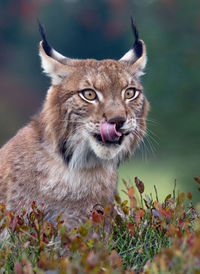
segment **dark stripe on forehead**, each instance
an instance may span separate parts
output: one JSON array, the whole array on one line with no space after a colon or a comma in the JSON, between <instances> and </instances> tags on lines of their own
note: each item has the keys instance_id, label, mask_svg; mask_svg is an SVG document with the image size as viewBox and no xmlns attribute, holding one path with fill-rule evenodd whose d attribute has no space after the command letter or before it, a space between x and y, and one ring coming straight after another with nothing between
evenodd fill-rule
<instances>
[{"instance_id":1,"label":"dark stripe on forehead","mask_svg":"<svg viewBox=\"0 0 200 274\"><path fill-rule=\"evenodd\" d=\"M91 85L91 83L87 78L85 81L86 86L87 84L89 88Z\"/></svg>"}]
</instances>

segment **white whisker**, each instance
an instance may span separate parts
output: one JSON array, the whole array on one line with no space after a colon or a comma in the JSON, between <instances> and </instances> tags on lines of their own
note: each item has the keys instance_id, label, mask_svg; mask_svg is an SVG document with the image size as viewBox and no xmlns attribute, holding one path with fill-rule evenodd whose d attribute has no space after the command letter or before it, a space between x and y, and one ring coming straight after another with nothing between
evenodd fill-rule
<instances>
[{"instance_id":1,"label":"white whisker","mask_svg":"<svg viewBox=\"0 0 200 274\"><path fill-rule=\"evenodd\" d=\"M154 157L155 155L155 154L157 150L157 149L154 144L156 144L158 148L158 143L152 135L151 137L151 131L149 130L146 131L139 129L140 133L136 128L135 134L141 136L141 134L144 135L142 142L144 145L145 146L145 150L149 153L151 153Z\"/></svg>"},{"instance_id":2,"label":"white whisker","mask_svg":"<svg viewBox=\"0 0 200 274\"><path fill-rule=\"evenodd\" d=\"M151 123L159 125L159 122L153 119L145 118L141 118L137 117L134 119L138 120L142 120L147 122L148 124L148 122Z\"/></svg>"}]
</instances>

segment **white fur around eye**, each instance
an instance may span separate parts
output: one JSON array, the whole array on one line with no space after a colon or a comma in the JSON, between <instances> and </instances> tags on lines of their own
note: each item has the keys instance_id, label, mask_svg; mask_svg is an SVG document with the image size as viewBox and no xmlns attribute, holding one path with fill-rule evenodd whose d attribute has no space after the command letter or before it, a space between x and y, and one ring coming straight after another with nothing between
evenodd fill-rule
<instances>
[{"instance_id":1,"label":"white fur around eye","mask_svg":"<svg viewBox=\"0 0 200 274\"><path fill-rule=\"evenodd\" d=\"M96 92L97 96L100 102L101 101L102 103L103 99L103 96L101 92L97 91Z\"/></svg>"},{"instance_id":2,"label":"white fur around eye","mask_svg":"<svg viewBox=\"0 0 200 274\"><path fill-rule=\"evenodd\" d=\"M134 96L129 99L127 98L125 98L125 93L127 90L133 88L131 87L127 88L122 91L122 99L127 102L127 101L131 101L135 99L139 96L140 92L139 90L135 90L135 92ZM135 89L134 87L133 89Z\"/></svg>"},{"instance_id":3,"label":"white fur around eye","mask_svg":"<svg viewBox=\"0 0 200 274\"><path fill-rule=\"evenodd\" d=\"M96 104L97 103L98 95L97 98L94 100L90 100L86 99L82 93L80 91L79 95L83 100L93 104Z\"/></svg>"},{"instance_id":4,"label":"white fur around eye","mask_svg":"<svg viewBox=\"0 0 200 274\"><path fill-rule=\"evenodd\" d=\"M96 104L98 99L99 101L103 102L103 96L101 92L94 90L97 96L98 97L94 100L88 100L84 97L82 93L80 91L79 95L82 99L90 103Z\"/></svg>"}]
</instances>

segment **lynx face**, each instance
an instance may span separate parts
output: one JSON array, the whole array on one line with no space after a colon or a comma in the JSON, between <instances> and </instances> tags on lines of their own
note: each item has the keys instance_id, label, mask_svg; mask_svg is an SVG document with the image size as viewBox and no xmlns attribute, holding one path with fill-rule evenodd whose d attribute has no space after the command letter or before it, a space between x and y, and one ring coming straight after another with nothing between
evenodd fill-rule
<instances>
[{"instance_id":1,"label":"lynx face","mask_svg":"<svg viewBox=\"0 0 200 274\"><path fill-rule=\"evenodd\" d=\"M143 41L137 39L132 49L118 61L114 60L107 60L99 61L91 59L85 60L78 60L66 58L58 53L48 45L45 36L40 45L40 53L43 67L45 72L51 76L52 80L52 86L48 93L43 112L48 126L47 134L51 137L59 154L61 154L64 160L70 168L88 168L108 164L108 162L113 161L117 164L122 160L132 155L134 150L144 135L146 126L145 120L149 107L139 80L146 63L146 49Z\"/></svg>"}]
</instances>

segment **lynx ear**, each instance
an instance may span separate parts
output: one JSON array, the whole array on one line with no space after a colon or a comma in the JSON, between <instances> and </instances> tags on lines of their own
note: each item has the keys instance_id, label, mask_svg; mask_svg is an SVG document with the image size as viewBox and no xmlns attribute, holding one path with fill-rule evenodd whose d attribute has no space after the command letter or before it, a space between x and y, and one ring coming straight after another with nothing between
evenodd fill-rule
<instances>
[{"instance_id":1,"label":"lynx ear","mask_svg":"<svg viewBox=\"0 0 200 274\"><path fill-rule=\"evenodd\" d=\"M71 59L66 57L62 55L56 51L48 44L43 26L41 24L38 19L39 30L43 40L40 43L40 49L39 54L41 58L41 61L42 67L45 73L51 77L53 86L54 85L56 85L60 84L63 79L68 73L67 67L67 63L70 63Z\"/></svg>"},{"instance_id":2,"label":"lynx ear","mask_svg":"<svg viewBox=\"0 0 200 274\"><path fill-rule=\"evenodd\" d=\"M144 74L143 71L146 65L147 61L146 48L145 43L141 40L139 40L139 37L137 29L134 23L132 17L131 19L131 23L132 29L135 39L135 41L132 48L118 61L124 62L130 65L130 68L133 70L134 76L135 74L137 78L138 77Z\"/></svg>"}]
</instances>

